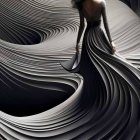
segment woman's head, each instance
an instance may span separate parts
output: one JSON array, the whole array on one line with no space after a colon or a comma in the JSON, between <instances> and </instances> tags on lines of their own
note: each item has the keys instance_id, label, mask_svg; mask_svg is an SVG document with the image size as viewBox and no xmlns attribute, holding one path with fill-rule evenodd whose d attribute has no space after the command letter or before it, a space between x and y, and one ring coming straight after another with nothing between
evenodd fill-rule
<instances>
[{"instance_id":1,"label":"woman's head","mask_svg":"<svg viewBox=\"0 0 140 140\"><path fill-rule=\"evenodd\" d=\"M75 8L80 8L82 3L84 0L71 0L72 4L72 7Z\"/></svg>"}]
</instances>

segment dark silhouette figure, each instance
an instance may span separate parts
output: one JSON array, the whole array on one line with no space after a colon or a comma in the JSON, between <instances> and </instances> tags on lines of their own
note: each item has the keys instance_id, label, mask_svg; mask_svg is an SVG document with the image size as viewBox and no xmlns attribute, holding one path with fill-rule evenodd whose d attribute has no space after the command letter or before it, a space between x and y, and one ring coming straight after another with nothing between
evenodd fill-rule
<instances>
[{"instance_id":1,"label":"dark silhouette figure","mask_svg":"<svg viewBox=\"0 0 140 140\"><path fill-rule=\"evenodd\" d=\"M90 98L92 103L94 98L95 99L96 99L100 90L101 89L105 90L105 86L102 78L99 71L96 66L96 55L100 54L99 55L99 56L104 55L109 55L111 58L113 53L114 55L115 49L114 44L111 37L108 25L106 13L106 4L104 0L72 0L73 7L77 8L79 12L80 21L80 25L76 44L76 52L74 56L68 61L62 62L61 65L67 70L71 72L75 72L80 74L84 77L84 82L83 97L85 94L87 98L89 96L88 100L90 103ZM86 19L87 25L84 35L82 47L82 51L80 54L79 49L79 43L83 32L85 27L84 18ZM106 37L100 25L101 25L101 17L103 17L104 26L107 34L108 40ZM104 92L103 90L102 93Z\"/></svg>"},{"instance_id":2,"label":"dark silhouette figure","mask_svg":"<svg viewBox=\"0 0 140 140\"><path fill-rule=\"evenodd\" d=\"M86 64L87 66L90 62L92 66L93 65L90 56L94 55L93 53L95 49L97 49L101 51L103 51L111 55L115 53L115 46L112 40L109 29L106 13L106 4L104 0L72 0L73 7L78 9L79 13L80 21L80 25L77 38L76 47L76 53L72 58L71 60L64 62L61 63L62 66L67 70L73 72L78 72L83 71L83 67L85 68L86 68L90 66L85 67ZM84 18L86 19L87 25L84 35L82 47L82 52L80 55L79 50L79 43L83 32L85 27ZM103 17L103 21L106 32L108 39L106 37L103 31L100 26L101 22L101 17ZM83 65L85 66L82 67L82 64ZM87 62L88 60L88 64Z\"/></svg>"}]
</instances>

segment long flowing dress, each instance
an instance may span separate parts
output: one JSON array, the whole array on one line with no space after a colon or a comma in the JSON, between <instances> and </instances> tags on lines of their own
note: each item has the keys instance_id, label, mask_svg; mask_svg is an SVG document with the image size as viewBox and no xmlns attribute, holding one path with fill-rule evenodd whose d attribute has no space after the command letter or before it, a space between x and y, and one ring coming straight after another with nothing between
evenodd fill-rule
<instances>
[{"instance_id":1,"label":"long flowing dress","mask_svg":"<svg viewBox=\"0 0 140 140\"><path fill-rule=\"evenodd\" d=\"M120 136L123 139L130 139L139 135L139 131L140 125L139 121L140 115L140 71L135 67L129 63L116 52L113 56L111 53L110 45L101 27L101 21L100 20L96 21L91 21L87 22L87 27L84 36L83 40L81 58L79 63L77 62L79 58L74 55L74 57L63 65L62 65L65 69L69 71L78 73L83 76L84 82L83 95L82 100L83 104L82 105L87 107L92 104L95 113L93 118L95 127L93 127L94 131L100 131L104 127L102 122L109 127L104 129L103 129L102 133L106 133L111 128L114 133L119 134L114 138L119 139ZM75 64L75 60L78 65L74 68L71 66ZM100 123L103 125L98 128L96 124ZM121 131L117 132L117 126ZM93 137L94 140L99 137ZM108 119L112 116L110 121ZM99 121L98 118L102 118ZM133 131L132 129L133 126Z\"/></svg>"}]
</instances>

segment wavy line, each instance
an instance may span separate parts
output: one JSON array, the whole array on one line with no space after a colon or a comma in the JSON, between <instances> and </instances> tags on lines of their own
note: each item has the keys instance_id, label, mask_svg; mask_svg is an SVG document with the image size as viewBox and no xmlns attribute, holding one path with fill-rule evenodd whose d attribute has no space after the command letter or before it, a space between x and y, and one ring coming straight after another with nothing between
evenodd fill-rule
<instances>
[{"instance_id":1,"label":"wavy line","mask_svg":"<svg viewBox=\"0 0 140 140\"><path fill-rule=\"evenodd\" d=\"M118 139L125 140L139 139L140 125L140 70L140 20L138 16L124 4L118 1L107 0L107 10L109 23L112 36L117 48L117 52L113 57L103 51L104 47L99 48L94 41L95 40L102 44L100 37L102 38L99 29L89 32L87 44L88 48L88 53L96 69L95 74L96 80L86 82L84 77L77 73L70 73L62 68L60 63L70 59L75 53L75 45L77 33L79 26L79 21L78 12L71 8L71 4L69 0L63 0L59 1L51 0L36 0L32 1L26 0L0 0L0 15L1 19L0 26L0 110L0 119L1 125L0 138L9 140L13 139L28 140L63 140L76 139L85 140L89 139L98 140L110 139L114 140ZM90 90L88 83L92 82L94 83ZM99 37L96 40L96 34ZM93 49L92 45L96 46ZM93 78L91 74L91 80Z\"/></svg>"}]
</instances>

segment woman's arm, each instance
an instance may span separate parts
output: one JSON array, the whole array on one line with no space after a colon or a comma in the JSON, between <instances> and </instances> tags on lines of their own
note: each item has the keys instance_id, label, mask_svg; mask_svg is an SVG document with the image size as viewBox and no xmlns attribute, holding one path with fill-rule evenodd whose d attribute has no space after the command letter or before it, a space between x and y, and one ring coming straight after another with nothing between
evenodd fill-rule
<instances>
[{"instance_id":1,"label":"woman's arm","mask_svg":"<svg viewBox=\"0 0 140 140\"><path fill-rule=\"evenodd\" d=\"M102 10L102 14L104 26L109 40L110 44L110 45L114 51L113 54L115 51L115 46L113 42L111 37L108 23L107 18L106 9L106 5L104 1L102 5L103 6Z\"/></svg>"},{"instance_id":2,"label":"woman's arm","mask_svg":"<svg viewBox=\"0 0 140 140\"><path fill-rule=\"evenodd\" d=\"M80 24L77 38L76 46L76 50L78 53L79 49L79 43L84 29L85 25L84 21L84 17L82 11L79 10L81 9L78 9L79 11Z\"/></svg>"}]
</instances>

